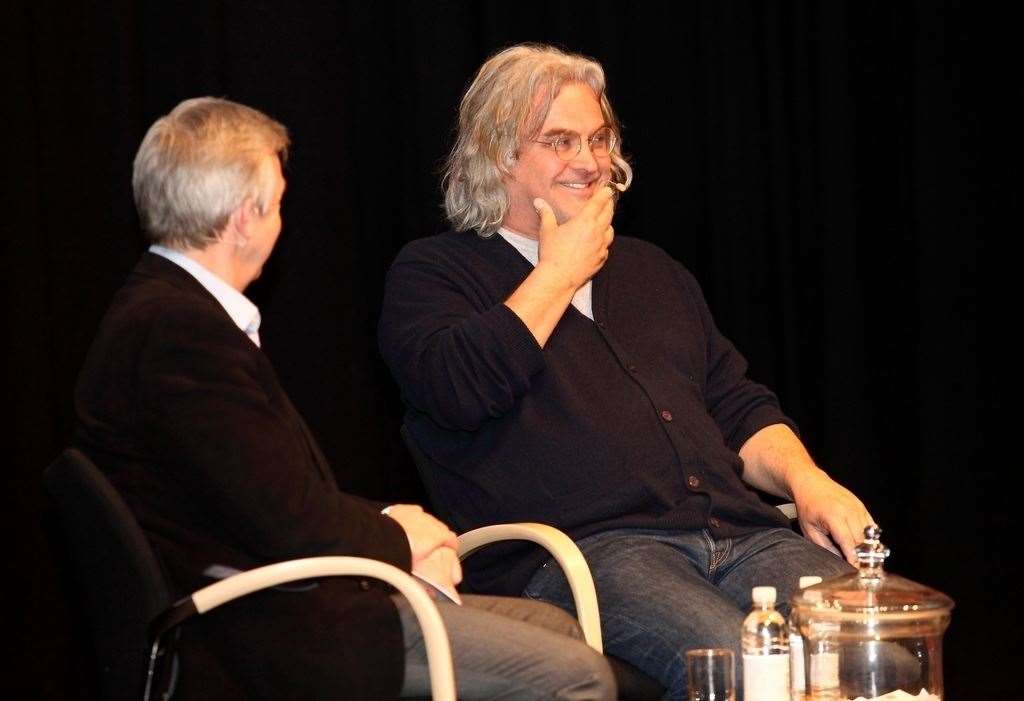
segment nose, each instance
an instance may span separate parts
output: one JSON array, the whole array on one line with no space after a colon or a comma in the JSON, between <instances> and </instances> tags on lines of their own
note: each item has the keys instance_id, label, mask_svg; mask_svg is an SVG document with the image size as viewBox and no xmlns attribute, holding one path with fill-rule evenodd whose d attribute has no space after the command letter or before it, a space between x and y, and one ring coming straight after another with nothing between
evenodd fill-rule
<instances>
[{"instance_id":1,"label":"nose","mask_svg":"<svg viewBox=\"0 0 1024 701\"><path fill-rule=\"evenodd\" d=\"M580 148L574 158L569 162L572 167L590 172L596 171L600 168L599 159L592 153L590 144L587 140L583 139L580 144Z\"/></svg>"}]
</instances>

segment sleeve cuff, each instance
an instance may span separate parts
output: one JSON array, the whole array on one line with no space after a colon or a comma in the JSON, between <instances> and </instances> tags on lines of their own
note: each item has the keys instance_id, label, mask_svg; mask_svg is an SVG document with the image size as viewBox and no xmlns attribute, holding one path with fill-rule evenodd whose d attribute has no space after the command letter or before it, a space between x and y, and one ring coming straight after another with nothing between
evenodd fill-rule
<instances>
[{"instance_id":1,"label":"sleeve cuff","mask_svg":"<svg viewBox=\"0 0 1024 701\"><path fill-rule=\"evenodd\" d=\"M544 363L543 350L523 320L513 311L503 303L492 309L495 324L494 331L499 338L504 341L504 347L509 350L516 359L516 364L530 376L543 369Z\"/></svg>"},{"instance_id":2,"label":"sleeve cuff","mask_svg":"<svg viewBox=\"0 0 1024 701\"><path fill-rule=\"evenodd\" d=\"M777 407L769 405L763 405L755 408L745 416L729 442L729 446L732 451L738 453L740 449L752 436L765 427L777 424L787 425L799 438L799 430L794 421L781 412Z\"/></svg>"}]
</instances>

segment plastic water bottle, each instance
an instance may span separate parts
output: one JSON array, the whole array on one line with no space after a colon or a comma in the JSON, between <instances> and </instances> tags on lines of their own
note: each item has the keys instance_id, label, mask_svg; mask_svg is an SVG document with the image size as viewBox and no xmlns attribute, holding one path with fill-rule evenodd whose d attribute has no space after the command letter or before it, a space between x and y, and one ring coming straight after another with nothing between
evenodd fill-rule
<instances>
[{"instance_id":1,"label":"plastic water bottle","mask_svg":"<svg viewBox=\"0 0 1024 701\"><path fill-rule=\"evenodd\" d=\"M792 612L788 623L791 670L791 695L792 701L804 701L804 694L806 685L804 661L803 641ZM802 589L820 583L823 579L819 576L800 576L799 581L799 588Z\"/></svg>"},{"instance_id":2,"label":"plastic water bottle","mask_svg":"<svg viewBox=\"0 0 1024 701\"><path fill-rule=\"evenodd\" d=\"M790 701L790 662L788 633L785 618L775 608L777 592L774 587L762 586L752 588L753 609L743 622L742 637L744 701Z\"/></svg>"}]
</instances>

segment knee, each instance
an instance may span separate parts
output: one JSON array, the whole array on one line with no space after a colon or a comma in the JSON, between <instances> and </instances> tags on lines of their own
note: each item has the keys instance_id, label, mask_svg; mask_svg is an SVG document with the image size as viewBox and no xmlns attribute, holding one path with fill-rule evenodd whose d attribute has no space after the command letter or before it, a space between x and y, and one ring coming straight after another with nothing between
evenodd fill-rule
<instances>
[{"instance_id":1,"label":"knee","mask_svg":"<svg viewBox=\"0 0 1024 701\"><path fill-rule=\"evenodd\" d=\"M541 626L558 634L567 636L580 641L584 641L584 635L579 623L571 614L553 604L541 601L532 601L531 603L536 610L530 617L530 622Z\"/></svg>"},{"instance_id":2,"label":"knee","mask_svg":"<svg viewBox=\"0 0 1024 701\"><path fill-rule=\"evenodd\" d=\"M612 701L618 698L616 679L606 658L586 645L580 644L579 648L569 661L568 669L572 670L572 678L555 697L559 699L591 699L605 701Z\"/></svg>"}]
</instances>

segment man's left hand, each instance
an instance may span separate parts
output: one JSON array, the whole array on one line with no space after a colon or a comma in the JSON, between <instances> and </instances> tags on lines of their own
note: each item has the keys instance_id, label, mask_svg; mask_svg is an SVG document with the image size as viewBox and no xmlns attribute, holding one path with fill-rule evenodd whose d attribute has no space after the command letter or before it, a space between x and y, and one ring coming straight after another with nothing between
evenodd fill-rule
<instances>
[{"instance_id":1,"label":"man's left hand","mask_svg":"<svg viewBox=\"0 0 1024 701\"><path fill-rule=\"evenodd\" d=\"M798 521L806 538L857 565L857 560L854 548L863 541L864 528L875 522L864 505L853 493L833 480L816 465L797 436L785 424L774 424L763 428L750 437L740 449L739 454L744 462L743 480L755 487L774 495L794 499L798 512Z\"/></svg>"},{"instance_id":2,"label":"man's left hand","mask_svg":"<svg viewBox=\"0 0 1024 701\"><path fill-rule=\"evenodd\" d=\"M864 528L875 521L859 498L819 469L803 471L791 484L792 495L797 507L799 524L805 537L819 545L845 557L847 561L856 566L858 562L854 548L864 540Z\"/></svg>"}]
</instances>

